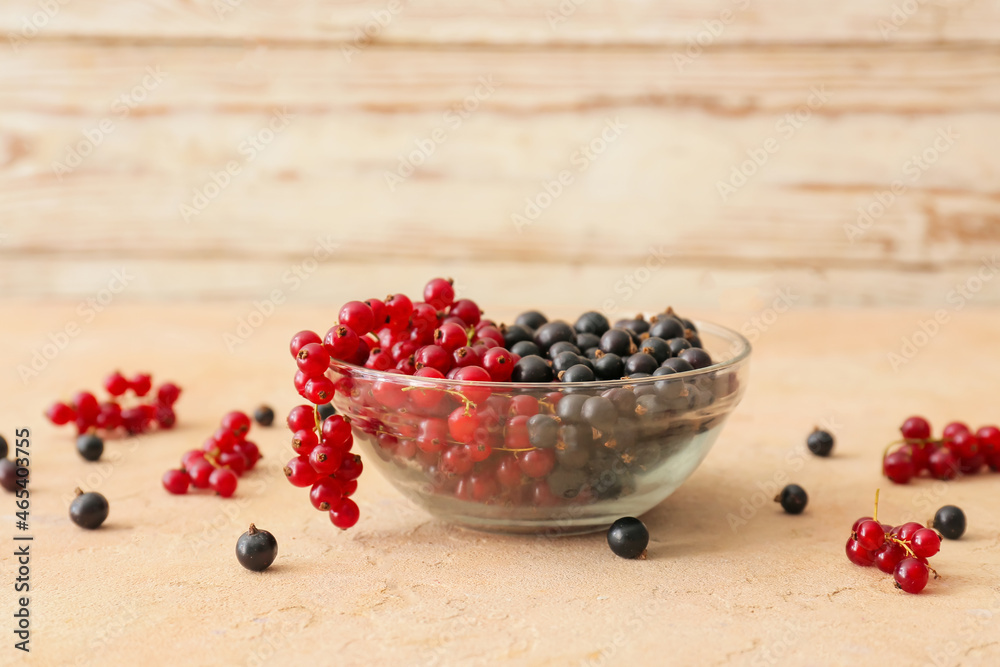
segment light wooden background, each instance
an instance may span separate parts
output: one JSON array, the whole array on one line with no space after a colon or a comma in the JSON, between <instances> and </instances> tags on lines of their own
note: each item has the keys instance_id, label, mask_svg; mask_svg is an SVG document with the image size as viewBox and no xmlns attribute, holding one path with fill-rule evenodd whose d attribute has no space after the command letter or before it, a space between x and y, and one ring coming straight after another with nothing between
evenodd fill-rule
<instances>
[{"instance_id":1,"label":"light wooden background","mask_svg":"<svg viewBox=\"0 0 1000 667\"><path fill-rule=\"evenodd\" d=\"M5 296L83 298L104 288L116 267L133 274L126 299L258 299L279 288L289 300L321 301L340 293L415 291L429 274L452 274L469 293L508 280L511 304L524 300L524 290L571 288L620 309L653 307L663 302L719 306L769 300L778 289L790 289L801 305L944 305L954 285L966 282L1000 247L1000 2L981 0L708 1L458 1L288 2L276 0L4 0L0 10L0 289ZM563 169L573 180L532 225L519 230L511 219ZM440 127L444 140L413 174L391 190L384 175ZM766 162L723 202L717 187L753 150L772 147ZM232 161L240 170L202 212L185 219L180 210ZM847 227L896 180L905 187L863 233L850 240ZM573 154L615 120L624 128L581 173ZM282 109L291 119L253 158L240 146ZM68 174L54 167L97 131L101 142ZM990 269L973 294L976 304L1000 304L1000 284ZM287 274L306 267L319 238L338 246L298 283ZM806 105L815 89L824 95L793 132L781 119ZM495 82L465 118L453 114L484 80ZM670 260L646 274L643 264L663 252ZM935 160L924 169L908 161L926 151ZM933 144L941 131L956 137L944 151ZM141 89L148 70L162 72L162 81ZM123 114L120 97L134 92L133 107ZM622 285L628 275L639 282L632 294Z\"/></svg>"}]
</instances>

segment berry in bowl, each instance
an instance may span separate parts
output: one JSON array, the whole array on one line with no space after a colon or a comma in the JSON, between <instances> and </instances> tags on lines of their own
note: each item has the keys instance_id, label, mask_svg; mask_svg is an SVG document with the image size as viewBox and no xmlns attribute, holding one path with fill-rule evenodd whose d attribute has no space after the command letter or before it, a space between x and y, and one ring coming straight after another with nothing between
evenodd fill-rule
<instances>
[{"instance_id":1,"label":"berry in bowl","mask_svg":"<svg viewBox=\"0 0 1000 667\"><path fill-rule=\"evenodd\" d=\"M310 487L314 507L329 511L333 524L347 528L337 515L346 512L351 526L357 519L356 505L350 499L361 471L360 459L351 451L355 439L373 465L406 497L439 518L469 527L499 532L571 534L604 529L621 516L642 514L670 496L704 459L746 388L750 346L744 337L722 326L683 319L670 309L647 320L641 317L612 324L598 312L585 313L574 324L548 320L536 310L524 313L508 326L483 319L478 305L467 299L456 300L450 282L436 278L425 287L424 302L415 304L403 295L346 304L322 343L313 332L299 332L290 346L299 368L295 382L300 395L316 405L331 401L339 414L321 421L310 406L298 406L288 418L297 455L285 470L292 484Z\"/></svg>"}]
</instances>

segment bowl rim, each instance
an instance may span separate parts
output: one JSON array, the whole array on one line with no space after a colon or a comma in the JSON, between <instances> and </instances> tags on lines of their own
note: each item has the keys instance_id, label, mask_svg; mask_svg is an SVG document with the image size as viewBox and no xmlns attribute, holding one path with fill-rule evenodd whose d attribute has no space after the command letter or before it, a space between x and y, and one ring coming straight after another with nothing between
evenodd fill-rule
<instances>
[{"instance_id":1,"label":"bowl rim","mask_svg":"<svg viewBox=\"0 0 1000 667\"><path fill-rule=\"evenodd\" d=\"M720 324L694 319L699 335L702 331L729 341L731 349L738 346L734 355L724 361L699 369L673 374L640 378L622 378L614 380L597 380L585 382L559 382L555 381L535 383L525 382L484 382L443 378L426 378L365 368L361 366L338 360L331 360L330 371L375 382L386 381L426 388L456 389L462 387L473 386L497 390L514 391L532 390L536 392L546 393L563 391L567 388L610 388L648 384L664 380L695 378L741 365L750 357L753 347L747 338L735 330Z\"/></svg>"}]
</instances>

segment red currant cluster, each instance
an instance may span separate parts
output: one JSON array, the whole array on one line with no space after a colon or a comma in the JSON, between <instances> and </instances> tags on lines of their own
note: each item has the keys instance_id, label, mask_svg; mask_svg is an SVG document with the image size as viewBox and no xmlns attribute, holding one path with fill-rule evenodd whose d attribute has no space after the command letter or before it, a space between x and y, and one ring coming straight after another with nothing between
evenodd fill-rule
<instances>
[{"instance_id":1,"label":"red currant cluster","mask_svg":"<svg viewBox=\"0 0 1000 667\"><path fill-rule=\"evenodd\" d=\"M200 449L189 450L181 457L181 468L169 470L163 475L162 482L167 491L173 494L185 494L191 486L197 489L212 489L221 497L228 498L235 493L239 478L246 472L253 469L262 456L257 445L246 439L251 425L250 417L240 411L231 411L224 416L219 427Z\"/></svg>"},{"instance_id":2,"label":"red currant cluster","mask_svg":"<svg viewBox=\"0 0 1000 667\"><path fill-rule=\"evenodd\" d=\"M1000 470L1000 430L995 426L985 426L973 433L966 424L959 422L949 423L943 430L941 439L931 439L931 426L924 417L915 416L907 419L900 428L904 439L889 446L883 459L883 474L896 484L905 484L927 471L931 477L941 480L952 480L960 473L965 475L976 474L986 466L995 471Z\"/></svg>"},{"instance_id":3,"label":"red currant cluster","mask_svg":"<svg viewBox=\"0 0 1000 667\"><path fill-rule=\"evenodd\" d=\"M363 469L361 458L350 452L354 444L350 421L341 415L333 414L320 421L317 408L307 405L301 405L292 409L287 420L288 427L293 432L292 445L297 455L284 467L284 472L290 483L298 487L311 487L310 500L315 509L328 512L332 523L342 529L348 529L357 523L360 513L357 504L350 498L357 489L357 480Z\"/></svg>"},{"instance_id":4,"label":"red currant cluster","mask_svg":"<svg viewBox=\"0 0 1000 667\"><path fill-rule=\"evenodd\" d=\"M154 426L159 429L170 429L176 424L176 417L173 406L180 396L181 390L176 384L169 382L162 384L153 392L152 377L147 373L139 373L128 379L119 372L115 372L104 379L103 386L111 398L100 403L92 392L83 391L77 392L69 403L56 402L46 410L46 417L55 425L75 423L79 435L99 428L106 435L122 430L128 435L137 435L151 430ZM129 400L128 392L133 394L135 400Z\"/></svg>"},{"instance_id":5,"label":"red currant cluster","mask_svg":"<svg viewBox=\"0 0 1000 667\"><path fill-rule=\"evenodd\" d=\"M938 574L928 565L928 559L940 552L941 538L936 531L915 522L908 522L896 527L877 521L877 497L876 493L875 518L865 517L858 519L852 527L851 535L846 545L846 553L849 560L859 566L875 565L883 572L893 574L896 587L910 593L918 593L924 589L932 572L936 579Z\"/></svg>"}]
</instances>

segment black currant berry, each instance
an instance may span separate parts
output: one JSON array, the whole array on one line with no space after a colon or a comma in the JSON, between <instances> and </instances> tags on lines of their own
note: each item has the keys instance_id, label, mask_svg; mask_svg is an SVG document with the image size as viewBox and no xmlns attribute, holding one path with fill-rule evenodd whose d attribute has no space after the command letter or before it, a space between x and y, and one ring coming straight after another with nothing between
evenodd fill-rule
<instances>
[{"instance_id":1,"label":"black currant berry","mask_svg":"<svg viewBox=\"0 0 1000 667\"><path fill-rule=\"evenodd\" d=\"M548 351L547 355L549 359L553 360L560 354L564 352L571 352L578 356L582 354L580 348L571 342L565 341L559 341L551 346Z\"/></svg>"},{"instance_id":2,"label":"black currant berry","mask_svg":"<svg viewBox=\"0 0 1000 667\"><path fill-rule=\"evenodd\" d=\"M673 356L667 341L657 337L650 336L641 342L640 351L650 355L656 360L658 365L663 363L667 359Z\"/></svg>"},{"instance_id":3,"label":"black currant berry","mask_svg":"<svg viewBox=\"0 0 1000 667\"><path fill-rule=\"evenodd\" d=\"M712 365L712 360L709 354L704 350L698 347L693 347L689 349L681 351L678 357L686 361L695 369L700 369Z\"/></svg>"},{"instance_id":4,"label":"black currant berry","mask_svg":"<svg viewBox=\"0 0 1000 667\"><path fill-rule=\"evenodd\" d=\"M107 500L102 494L95 492L84 493L81 489L76 489L76 496L70 506L70 517L73 522L82 528L91 529L98 529L106 519L109 513L109 505Z\"/></svg>"},{"instance_id":5,"label":"black currant berry","mask_svg":"<svg viewBox=\"0 0 1000 667\"><path fill-rule=\"evenodd\" d=\"M0 459L4 459L7 458L9 450L8 444L5 438L0 434Z\"/></svg>"},{"instance_id":6,"label":"black currant berry","mask_svg":"<svg viewBox=\"0 0 1000 667\"><path fill-rule=\"evenodd\" d=\"M650 326L649 333L650 337L657 337L665 340L669 340L675 338L682 338L684 333L684 325L675 317L664 314L658 316L656 321Z\"/></svg>"},{"instance_id":7,"label":"black currant berry","mask_svg":"<svg viewBox=\"0 0 1000 667\"><path fill-rule=\"evenodd\" d=\"M637 398L634 392L628 387L615 387L602 393L603 397L609 399L616 409L620 416L634 416L637 403Z\"/></svg>"},{"instance_id":8,"label":"black currant berry","mask_svg":"<svg viewBox=\"0 0 1000 667\"><path fill-rule=\"evenodd\" d=\"M568 370L571 367L581 363L581 356L571 351L565 351L555 355L552 359L552 369L555 374Z\"/></svg>"},{"instance_id":9,"label":"black currant berry","mask_svg":"<svg viewBox=\"0 0 1000 667\"><path fill-rule=\"evenodd\" d=\"M535 331L534 342L542 351L547 353L551 346L558 342L563 341L571 342L575 340L576 334L572 327L565 322L556 320L543 325Z\"/></svg>"},{"instance_id":10,"label":"black currant berry","mask_svg":"<svg viewBox=\"0 0 1000 667\"><path fill-rule=\"evenodd\" d=\"M510 352L520 357L537 356L541 356L541 349L531 341L519 341L509 348Z\"/></svg>"},{"instance_id":11,"label":"black currant berry","mask_svg":"<svg viewBox=\"0 0 1000 667\"><path fill-rule=\"evenodd\" d=\"M694 322L688 319L684 318L678 318L679 320L684 326L686 330L689 330L696 334L699 332Z\"/></svg>"},{"instance_id":12,"label":"black currant berry","mask_svg":"<svg viewBox=\"0 0 1000 667\"><path fill-rule=\"evenodd\" d=\"M612 353L606 353L594 360L594 369L596 378L600 380L611 380L620 379L624 374L624 363L622 359L619 355Z\"/></svg>"},{"instance_id":13,"label":"black currant berry","mask_svg":"<svg viewBox=\"0 0 1000 667\"><path fill-rule=\"evenodd\" d=\"M267 569L273 562L277 556L278 546L275 538L270 532L258 529L251 523L247 532L243 533L238 540L236 547L236 556L241 565L247 569L258 572Z\"/></svg>"},{"instance_id":14,"label":"black currant berry","mask_svg":"<svg viewBox=\"0 0 1000 667\"><path fill-rule=\"evenodd\" d=\"M10 492L15 492L18 488L17 479L17 472L18 466L12 461L3 457L0 461L0 487Z\"/></svg>"},{"instance_id":15,"label":"black currant berry","mask_svg":"<svg viewBox=\"0 0 1000 667\"><path fill-rule=\"evenodd\" d=\"M632 517L625 517L615 521L609 529L607 536L608 544L613 553L620 557L630 559L645 558L646 551L649 540L649 533L645 526L639 519Z\"/></svg>"},{"instance_id":16,"label":"black currant berry","mask_svg":"<svg viewBox=\"0 0 1000 667\"><path fill-rule=\"evenodd\" d=\"M272 408L266 405L260 405L254 412L254 419L260 426L268 427L272 425L274 420L275 414Z\"/></svg>"},{"instance_id":17,"label":"black currant berry","mask_svg":"<svg viewBox=\"0 0 1000 667\"><path fill-rule=\"evenodd\" d=\"M551 415L541 414L536 414L529 418L527 424L529 440L533 446L543 449L549 449L555 447L558 439L559 423L557 419Z\"/></svg>"},{"instance_id":18,"label":"black currant berry","mask_svg":"<svg viewBox=\"0 0 1000 667\"><path fill-rule=\"evenodd\" d=\"M597 348L600 344L600 336L592 333L578 333L574 341L576 345L579 349L584 351L590 348Z\"/></svg>"},{"instance_id":19,"label":"black currant berry","mask_svg":"<svg viewBox=\"0 0 1000 667\"><path fill-rule=\"evenodd\" d=\"M672 369L677 373L681 373L693 370L693 366L686 360L680 357L675 357L666 360L661 366L663 368L668 368Z\"/></svg>"},{"instance_id":20,"label":"black currant berry","mask_svg":"<svg viewBox=\"0 0 1000 667\"><path fill-rule=\"evenodd\" d=\"M566 370L559 373L558 376L559 381L565 383L586 382L590 382L594 381L595 377L594 371L588 366L581 363L577 363Z\"/></svg>"},{"instance_id":21,"label":"black currant berry","mask_svg":"<svg viewBox=\"0 0 1000 667\"><path fill-rule=\"evenodd\" d=\"M955 540L959 539L964 533L966 529L966 517L963 511L958 506L948 505L940 508L935 515L932 524L934 529L941 533L941 535L948 539Z\"/></svg>"},{"instance_id":22,"label":"black currant berry","mask_svg":"<svg viewBox=\"0 0 1000 667\"><path fill-rule=\"evenodd\" d=\"M529 383L550 382L553 378L553 371L546 361L539 356L531 355L521 358L515 365L512 372L511 379L514 382L525 382Z\"/></svg>"},{"instance_id":23,"label":"black currant berry","mask_svg":"<svg viewBox=\"0 0 1000 667\"><path fill-rule=\"evenodd\" d=\"M581 394L570 394L563 397L556 405L556 415L565 423L577 422L582 420L582 411L583 405L589 397Z\"/></svg>"},{"instance_id":24,"label":"black currant berry","mask_svg":"<svg viewBox=\"0 0 1000 667\"><path fill-rule=\"evenodd\" d=\"M668 339L667 343L671 353L671 356L678 356L683 351L692 347L691 343L682 337Z\"/></svg>"},{"instance_id":25,"label":"black currant berry","mask_svg":"<svg viewBox=\"0 0 1000 667\"><path fill-rule=\"evenodd\" d=\"M587 333L599 336L603 335L610 327L608 320L603 314L595 311L591 311L581 315L574 326L575 330L579 333Z\"/></svg>"},{"instance_id":26,"label":"black currant berry","mask_svg":"<svg viewBox=\"0 0 1000 667\"><path fill-rule=\"evenodd\" d=\"M835 442L833 436L829 433L823 430L817 428L807 437L807 447L814 455L822 457L828 457L833 449Z\"/></svg>"},{"instance_id":27,"label":"black currant berry","mask_svg":"<svg viewBox=\"0 0 1000 667\"><path fill-rule=\"evenodd\" d=\"M548 322L546 316L537 311L527 311L517 316L515 320L515 324L523 326L532 330L536 330Z\"/></svg>"},{"instance_id":28,"label":"black currant berry","mask_svg":"<svg viewBox=\"0 0 1000 667\"><path fill-rule=\"evenodd\" d=\"M328 418L336 414L336 410L332 403L328 403L326 404L321 404L317 406L317 411L319 418L321 422L325 421Z\"/></svg>"},{"instance_id":29,"label":"black currant berry","mask_svg":"<svg viewBox=\"0 0 1000 667\"><path fill-rule=\"evenodd\" d=\"M650 374L658 368L659 364L654 357L649 354L640 352L631 355L624 360L625 375L632 377L637 373L645 373Z\"/></svg>"},{"instance_id":30,"label":"black currant berry","mask_svg":"<svg viewBox=\"0 0 1000 667\"><path fill-rule=\"evenodd\" d=\"M504 338L504 347L510 350L512 345L524 341L532 341L534 335L534 331L522 325L516 324L508 326L504 324L501 328Z\"/></svg>"},{"instance_id":31,"label":"black currant berry","mask_svg":"<svg viewBox=\"0 0 1000 667\"><path fill-rule=\"evenodd\" d=\"M85 433L78 436L76 442L76 446L79 453L85 460L92 461L98 461L104 452L104 443L102 439L95 434Z\"/></svg>"},{"instance_id":32,"label":"black currant berry","mask_svg":"<svg viewBox=\"0 0 1000 667\"><path fill-rule=\"evenodd\" d=\"M620 320L615 323L615 328L621 328L633 332L636 336L640 336L644 333L648 332L650 327L649 323L640 317L633 319Z\"/></svg>"},{"instance_id":33,"label":"black currant berry","mask_svg":"<svg viewBox=\"0 0 1000 667\"><path fill-rule=\"evenodd\" d=\"M589 423L594 428L605 433L609 432L613 427L618 417L618 412L613 402L607 398L600 396L591 396L583 405L581 411L581 417Z\"/></svg>"},{"instance_id":34,"label":"black currant berry","mask_svg":"<svg viewBox=\"0 0 1000 667\"><path fill-rule=\"evenodd\" d=\"M775 497L775 501L780 503L785 512L791 514L800 514L806 507L808 500L808 496L805 490L800 486L793 484L786 485L779 495Z\"/></svg>"},{"instance_id":35,"label":"black currant berry","mask_svg":"<svg viewBox=\"0 0 1000 667\"><path fill-rule=\"evenodd\" d=\"M588 425L567 424L562 426L559 433L559 444L555 450L556 459L561 466L567 469L574 470L582 468L587 465L594 443L593 429Z\"/></svg>"},{"instance_id":36,"label":"black currant berry","mask_svg":"<svg viewBox=\"0 0 1000 667\"><path fill-rule=\"evenodd\" d=\"M617 355L621 357L625 357L631 354L634 344L631 335L623 329L612 329L603 334L600 341L600 348L603 352Z\"/></svg>"}]
</instances>

